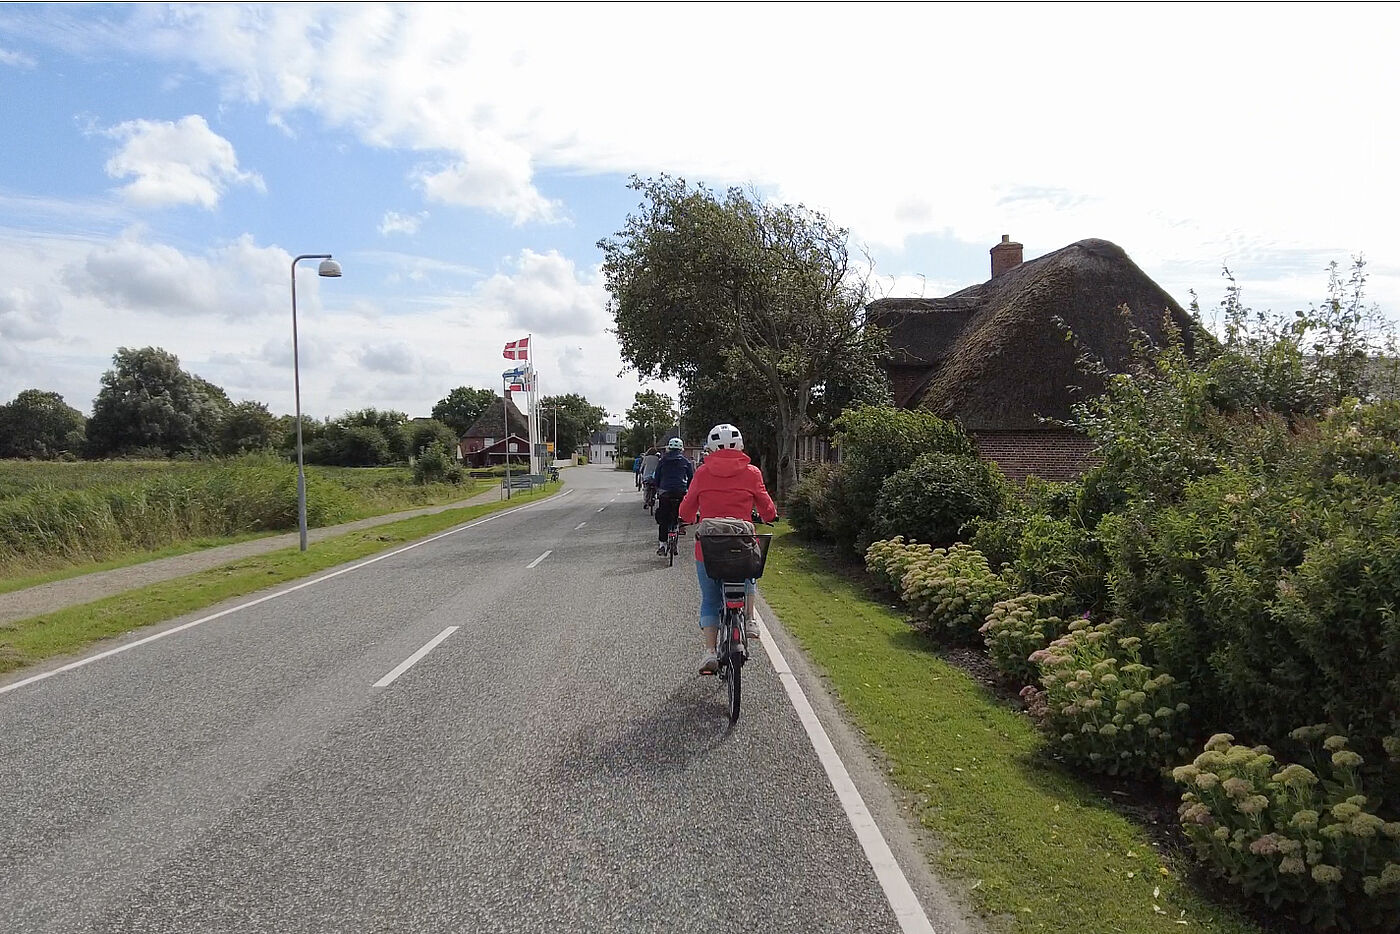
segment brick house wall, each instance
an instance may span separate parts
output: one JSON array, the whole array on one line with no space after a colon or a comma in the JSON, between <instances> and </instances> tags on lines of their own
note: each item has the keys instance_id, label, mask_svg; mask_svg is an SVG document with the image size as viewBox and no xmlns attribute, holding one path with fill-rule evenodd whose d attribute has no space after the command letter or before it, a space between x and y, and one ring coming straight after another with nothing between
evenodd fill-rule
<instances>
[{"instance_id":1,"label":"brick house wall","mask_svg":"<svg viewBox=\"0 0 1400 934\"><path fill-rule=\"evenodd\" d=\"M995 463L1010 480L1021 482L1031 475L1050 481L1062 482L1074 480L1099 463L1094 454L1094 444L1089 438L1066 430L1049 429L1016 431L980 431L971 433L980 456Z\"/></svg>"}]
</instances>

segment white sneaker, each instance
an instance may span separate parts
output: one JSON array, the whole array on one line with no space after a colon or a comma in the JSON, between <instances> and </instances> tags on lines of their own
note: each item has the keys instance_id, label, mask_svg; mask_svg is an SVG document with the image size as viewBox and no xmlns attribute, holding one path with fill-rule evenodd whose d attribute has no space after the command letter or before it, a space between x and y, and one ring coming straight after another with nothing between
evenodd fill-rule
<instances>
[{"instance_id":1,"label":"white sneaker","mask_svg":"<svg viewBox=\"0 0 1400 934\"><path fill-rule=\"evenodd\" d=\"M716 652L711 650L707 650L703 652L699 668L699 673L703 675L712 675L716 673L718 668L718 662Z\"/></svg>"},{"instance_id":2,"label":"white sneaker","mask_svg":"<svg viewBox=\"0 0 1400 934\"><path fill-rule=\"evenodd\" d=\"M656 550L656 554L659 556L666 556L667 552L667 547L665 543L659 543Z\"/></svg>"}]
</instances>

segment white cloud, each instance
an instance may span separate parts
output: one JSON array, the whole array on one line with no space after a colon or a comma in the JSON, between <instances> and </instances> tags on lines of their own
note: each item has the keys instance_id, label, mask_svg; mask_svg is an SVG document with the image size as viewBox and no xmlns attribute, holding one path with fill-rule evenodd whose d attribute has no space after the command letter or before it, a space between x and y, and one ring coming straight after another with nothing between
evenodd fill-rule
<instances>
[{"instance_id":1,"label":"white cloud","mask_svg":"<svg viewBox=\"0 0 1400 934\"><path fill-rule=\"evenodd\" d=\"M190 253L153 240L139 228L107 241L62 236L19 238L0 228L0 232L0 398L32 386L60 392L73 406L87 411L117 347L158 345L176 354L184 367L222 386L234 399L258 399L280 414L294 409L287 252L245 237L204 252ZM462 289L463 268L443 264L444 287L385 298L367 297L355 284L360 270L371 266L356 254L347 254L345 280L322 281L308 265L298 276L299 364L304 412L322 417L372 405L423 416L456 385L498 387L501 372L511 365L500 356L504 343L533 330L536 361L545 393L579 392L615 413L625 409L640 385L634 376L623 376L616 340L603 331L605 298L595 270L580 270L558 254L522 250L504 263L500 272ZM400 253L376 259L411 262Z\"/></svg>"},{"instance_id":2,"label":"white cloud","mask_svg":"<svg viewBox=\"0 0 1400 934\"><path fill-rule=\"evenodd\" d=\"M16 345L22 342L30 342L57 335L60 328L60 305L51 295L37 295L29 289L17 287L0 290L0 336L6 344Z\"/></svg>"},{"instance_id":3,"label":"white cloud","mask_svg":"<svg viewBox=\"0 0 1400 934\"><path fill-rule=\"evenodd\" d=\"M0 65L27 69L34 68L38 62L31 56L22 52L0 48Z\"/></svg>"},{"instance_id":4,"label":"white cloud","mask_svg":"<svg viewBox=\"0 0 1400 934\"><path fill-rule=\"evenodd\" d=\"M574 263L556 251L541 253L526 249L507 264L508 271L496 274L484 282L477 290L478 297L505 311L508 323L520 330L566 336L599 334L606 326L605 310L606 292L597 273L585 279L579 279Z\"/></svg>"},{"instance_id":5,"label":"white cloud","mask_svg":"<svg viewBox=\"0 0 1400 934\"><path fill-rule=\"evenodd\" d=\"M390 343L369 345L363 348L359 355L360 365L371 371L382 373L405 375L410 373L418 366L418 356L407 343L400 341Z\"/></svg>"},{"instance_id":6,"label":"white cloud","mask_svg":"<svg viewBox=\"0 0 1400 934\"><path fill-rule=\"evenodd\" d=\"M142 206L193 204L209 209L214 209L230 184L246 184L264 192L264 183L259 174L240 170L234 148L229 141L211 130L202 116L190 115L174 122L142 120L124 122L106 130L105 134L121 142L123 146L106 163L107 174L115 179L135 178L120 190L126 198Z\"/></svg>"},{"instance_id":7,"label":"white cloud","mask_svg":"<svg viewBox=\"0 0 1400 934\"><path fill-rule=\"evenodd\" d=\"M380 234L385 236L396 233L412 235L417 233L422 223L428 216L428 212L420 212L416 214L405 214L387 210L378 228Z\"/></svg>"},{"instance_id":8,"label":"white cloud","mask_svg":"<svg viewBox=\"0 0 1400 934\"><path fill-rule=\"evenodd\" d=\"M106 305L178 317L217 316L241 321L290 308L289 274L291 257L279 248L258 246L246 235L203 256L191 255L167 245L150 242L138 228L113 241L96 246L61 270L61 280L74 294L94 297Z\"/></svg>"},{"instance_id":9,"label":"white cloud","mask_svg":"<svg viewBox=\"0 0 1400 934\"><path fill-rule=\"evenodd\" d=\"M470 207L478 207L511 217L517 225L530 221L551 222L558 220L560 205L543 197L531 183L531 170L529 156L519 147L501 144L494 151L483 149L466 161L454 164L438 171L420 170L417 180L428 200Z\"/></svg>"},{"instance_id":10,"label":"white cloud","mask_svg":"<svg viewBox=\"0 0 1400 934\"><path fill-rule=\"evenodd\" d=\"M1346 16L1319 17L1311 6L1283 6L1262 22L1251 7L1019 6L1013 11L974 5L847 5L751 5L732 49L740 66L716 69L713 41L656 41L683 34L695 14L689 7L558 6L542 17L534 6L338 5L135 7L121 32L136 47L216 74L229 96L264 104L273 119L292 125L309 116L375 146L414 151L438 163L414 174L429 200L488 209L517 221L555 219L562 211L538 186L540 169L576 174L670 171L719 184L753 180L783 198L818 206L877 248L899 247L921 233L987 245L1009 231L1034 255L1090 235L1115 240L1146 266L1190 256L1205 276L1240 241L1400 254L1390 220L1372 206L1400 201L1400 176L1384 168L1400 162L1400 124L1385 119L1388 89L1400 86L1400 61L1389 50L1391 12L1382 5L1348 7ZM1320 48L1346 49L1322 72L1293 67ZM1323 144L1331 127L1352 127L1336 145ZM618 62L637 80L619 81Z\"/></svg>"}]
</instances>

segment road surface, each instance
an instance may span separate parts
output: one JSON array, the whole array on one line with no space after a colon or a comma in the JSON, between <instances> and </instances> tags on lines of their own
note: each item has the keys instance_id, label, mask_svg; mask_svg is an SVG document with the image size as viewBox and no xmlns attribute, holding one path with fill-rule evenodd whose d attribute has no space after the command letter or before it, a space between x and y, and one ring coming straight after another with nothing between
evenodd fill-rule
<instances>
[{"instance_id":1,"label":"road surface","mask_svg":"<svg viewBox=\"0 0 1400 934\"><path fill-rule=\"evenodd\" d=\"M34 682L30 670L0 682L0 929L6 932L749 932L889 932L954 929L955 920L899 919L770 660L759 657L745 669L745 711L736 729L727 730L722 683L698 676L695 569L687 555L667 570L649 542L654 531L627 474L594 468L567 471L568 491L259 602L205 621L218 607L127 638L128 646L158 631L167 635Z\"/></svg>"}]
</instances>

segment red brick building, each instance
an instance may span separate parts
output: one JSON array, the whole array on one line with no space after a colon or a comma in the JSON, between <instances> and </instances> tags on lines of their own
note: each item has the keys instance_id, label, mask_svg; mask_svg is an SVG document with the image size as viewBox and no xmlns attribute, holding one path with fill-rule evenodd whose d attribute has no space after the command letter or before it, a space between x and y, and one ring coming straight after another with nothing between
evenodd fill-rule
<instances>
[{"instance_id":1,"label":"red brick building","mask_svg":"<svg viewBox=\"0 0 1400 934\"><path fill-rule=\"evenodd\" d=\"M474 467L481 468L503 464L509 455L511 462L528 463L529 435L528 420L511 399L503 405L499 402L488 407L468 429L458 443L462 460ZM502 408L509 410L509 433L506 429L506 417Z\"/></svg>"},{"instance_id":2,"label":"red brick building","mask_svg":"<svg viewBox=\"0 0 1400 934\"><path fill-rule=\"evenodd\" d=\"M1135 328L1158 342L1165 341L1168 318L1189 342L1192 335L1191 317L1116 245L1100 239L1083 240L1024 263L1022 245L1005 238L991 250L991 279L942 298L886 298L868 305L869 321L888 331L891 353L886 366L896 406L920 407L957 421L971 434L983 456L997 463L1008 477L1020 480L1031 474L1050 480L1071 480L1093 464L1093 445L1086 437L1054 424L1069 417L1073 403L1103 392L1102 378L1084 373L1077 361L1081 347L1099 359L1111 373L1127 370ZM1065 327L1075 334L1078 344L1066 340Z\"/></svg>"}]
</instances>

